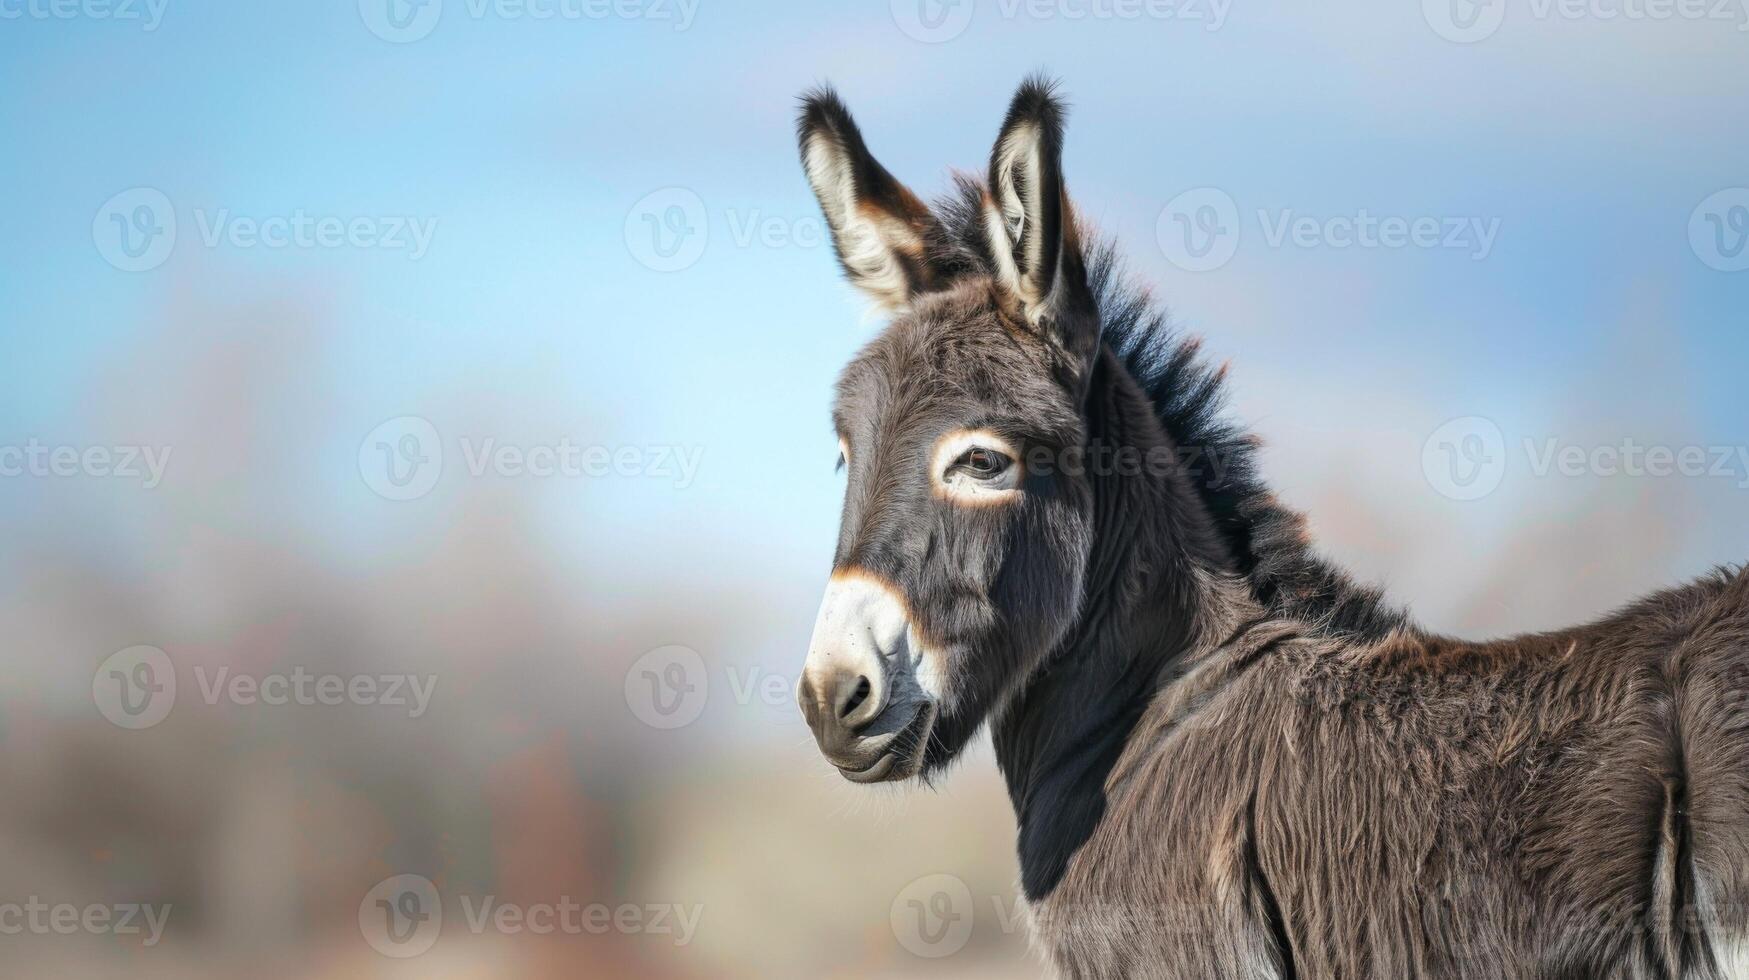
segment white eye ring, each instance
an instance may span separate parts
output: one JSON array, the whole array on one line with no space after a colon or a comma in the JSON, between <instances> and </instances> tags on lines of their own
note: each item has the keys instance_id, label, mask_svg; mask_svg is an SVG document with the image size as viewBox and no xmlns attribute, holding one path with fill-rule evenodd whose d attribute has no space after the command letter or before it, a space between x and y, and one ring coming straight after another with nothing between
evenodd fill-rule
<instances>
[{"instance_id":1,"label":"white eye ring","mask_svg":"<svg viewBox=\"0 0 1749 980\"><path fill-rule=\"evenodd\" d=\"M840 459L847 465L849 461L849 450L848 445L844 438L839 437L838 444Z\"/></svg>"},{"instance_id":2,"label":"white eye ring","mask_svg":"<svg viewBox=\"0 0 1749 980\"><path fill-rule=\"evenodd\" d=\"M961 504L979 506L1005 503L1017 499L1025 475L1019 451L1004 437L987 429L962 429L948 432L938 439L931 455L931 474L932 488L936 496ZM958 464L962 456L973 449L982 449L1006 457L1008 466L987 478L974 475Z\"/></svg>"}]
</instances>

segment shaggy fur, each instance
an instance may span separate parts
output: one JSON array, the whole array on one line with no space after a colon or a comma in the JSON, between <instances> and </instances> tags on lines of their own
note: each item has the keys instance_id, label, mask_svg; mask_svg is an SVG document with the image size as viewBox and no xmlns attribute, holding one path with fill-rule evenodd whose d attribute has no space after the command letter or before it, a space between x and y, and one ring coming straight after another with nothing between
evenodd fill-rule
<instances>
[{"instance_id":1,"label":"shaggy fur","mask_svg":"<svg viewBox=\"0 0 1749 980\"><path fill-rule=\"evenodd\" d=\"M1046 82L1030 80L1016 97L993 150L989 184L963 178L955 195L926 211L873 160L836 96L814 93L803 108L801 146L851 277L896 313L893 322L844 372L833 421L849 449L848 488L834 567L879 577L905 598L913 643L942 658L949 687L937 702L898 682L882 723L918 735L896 777L936 773L987 723L1018 819L1021 877L1039 950L1061 976L1193 978L1749 978L1749 574L1728 570L1644 600L1593 626L1479 644L1429 634L1313 553L1300 518L1272 497L1257 474L1254 443L1221 417L1222 381L1142 293L1126 287L1109 246L1085 246L1061 181L1062 108ZM1002 506L969 508L931 493L930 446L944 433L977 427L1027 448L1023 492Z\"/></svg>"}]
</instances>

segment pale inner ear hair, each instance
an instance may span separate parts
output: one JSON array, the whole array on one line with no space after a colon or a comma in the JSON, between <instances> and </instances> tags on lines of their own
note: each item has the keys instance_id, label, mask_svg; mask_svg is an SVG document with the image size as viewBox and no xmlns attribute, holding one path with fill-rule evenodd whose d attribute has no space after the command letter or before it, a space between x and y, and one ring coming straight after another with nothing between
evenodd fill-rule
<instances>
[{"instance_id":1,"label":"pale inner ear hair","mask_svg":"<svg viewBox=\"0 0 1749 980\"><path fill-rule=\"evenodd\" d=\"M1023 299L1023 306L1029 319L1036 323L1037 305L1029 300L1019 271L1013 259L1011 241L1008 237L1001 205L992 202L985 207L986 231L989 239L998 278L1004 287Z\"/></svg>"},{"instance_id":2,"label":"pale inner ear hair","mask_svg":"<svg viewBox=\"0 0 1749 980\"><path fill-rule=\"evenodd\" d=\"M829 135L815 134L808 138L804 156L804 168L824 211L842 260L855 285L873 295L880 304L893 309L902 306L910 294L910 283L896 249L921 255L924 242L906 222L858 200L849 157Z\"/></svg>"},{"instance_id":3,"label":"pale inner ear hair","mask_svg":"<svg viewBox=\"0 0 1749 980\"><path fill-rule=\"evenodd\" d=\"M975 428L951 430L937 440L931 453L930 478L932 491L936 497L966 506L989 506L1009 503L1018 499L1024 476L1023 460L1017 447L1004 437L988 429ZM1002 454L1009 460L1009 467L997 478L986 480L950 471L960 456L972 448L982 448Z\"/></svg>"},{"instance_id":4,"label":"pale inner ear hair","mask_svg":"<svg viewBox=\"0 0 1749 980\"><path fill-rule=\"evenodd\" d=\"M998 155L998 171L1000 185L997 189L1005 223L1010 239L1017 244L1023 240L1028 212L1039 213L1042 203L1037 194L1037 179L1026 181L1024 201L1016 179L1017 168L1023 161L1027 167L1026 173L1036 175L1040 169L1037 151L1036 129L1030 124L1020 124L1004 137Z\"/></svg>"},{"instance_id":5,"label":"pale inner ear hair","mask_svg":"<svg viewBox=\"0 0 1749 980\"><path fill-rule=\"evenodd\" d=\"M999 272L1006 284L1022 298L1030 317L1036 317L1051 284L1038 281L1044 256L1043 229L1028 221L1028 215L1039 215L1043 213L1042 161L1039 154L1038 129L1030 123L1021 123L1003 136L997 152L997 186L992 189L995 200L990 216L992 244L998 246L996 260ZM1024 273L1015 263L1012 252L1019 246L1027 268Z\"/></svg>"}]
</instances>

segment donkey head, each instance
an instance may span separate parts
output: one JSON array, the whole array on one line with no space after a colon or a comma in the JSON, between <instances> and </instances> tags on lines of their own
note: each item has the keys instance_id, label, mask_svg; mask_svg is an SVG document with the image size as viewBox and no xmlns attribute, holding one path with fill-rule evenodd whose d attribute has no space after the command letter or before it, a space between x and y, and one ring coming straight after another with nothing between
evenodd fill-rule
<instances>
[{"instance_id":1,"label":"donkey head","mask_svg":"<svg viewBox=\"0 0 1749 980\"><path fill-rule=\"evenodd\" d=\"M852 782L873 783L929 773L948 762L1057 645L1076 618L1093 538L1092 492L1086 480L1052 464L1085 443L1083 403L1100 342L1098 310L1061 174L1062 108L1048 83L1031 79L1016 94L993 148L986 187L962 178L965 201L931 210L872 157L844 105L828 90L807 95L798 127L802 163L823 210L843 271L892 318L885 330L859 353L839 378L833 416L848 484L831 576L798 687L798 701L824 755Z\"/></svg>"}]
</instances>

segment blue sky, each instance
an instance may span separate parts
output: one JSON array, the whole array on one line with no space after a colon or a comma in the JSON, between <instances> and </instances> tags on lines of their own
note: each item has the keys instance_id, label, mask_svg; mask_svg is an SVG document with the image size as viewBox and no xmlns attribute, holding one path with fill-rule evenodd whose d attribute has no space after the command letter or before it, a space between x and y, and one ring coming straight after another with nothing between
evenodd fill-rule
<instances>
[{"instance_id":1,"label":"blue sky","mask_svg":"<svg viewBox=\"0 0 1749 980\"><path fill-rule=\"evenodd\" d=\"M1163 6L961 0L935 12L970 19L940 44L907 36L908 0L831 3L698 3L682 30L677 4L628 3L644 17L533 17L512 7L448 0L427 37L392 44L367 28L376 0L254 4L169 0L155 29L76 5L72 19L28 14L0 21L0 180L11 189L0 228L0 424L6 440L103 441L109 422L91 406L129 390L128 415L168 398L136 364L141 349L175 345L182 317L234 318L228 338L247 342L263 297L300 306L318 327L276 416L308 486L285 502L339 551L440 526L452 481L425 503L390 511L358 481L353 447L385 417L430 417L445 433L693 445L705 453L698 484L683 491L642 481L527 485L560 531L624 550L652 580L734 576L753 549L803 619L830 550L839 492L825 410L834 372L877 327L838 278L793 154L793 97L820 80L837 84L885 164L926 196L946 189L950 167L981 168L1008 94L1034 68L1059 76L1073 105L1065 169L1080 207L1123 244L1133 267L1234 370L1236 410L1282 449L1267 465L1308 506L1346 486L1366 505L1415 482L1415 447L1448 417L1486 415L1513 437L1603 425L1612 438L1643 421L1655 439L1741 443L1749 405L1749 273L1712 269L1688 245L1690 215L1709 194L1749 185L1749 34L1738 21L1633 20L1601 0L1576 17L1513 5L1495 34L1470 44L1441 37L1433 4L1243 4ZM1362 214L1494 225L1486 258L1446 248L1271 247L1272 223ZM206 244L203 226L292 215L432 223L429 250ZM148 272L119 272L94 242L93 218L114 194L142 186L163 192L179 221L174 251ZM1190 188L1217 188L1235 203L1241 236L1232 260L1209 272L1176 267L1155 236L1163 207ZM672 187L687 191L703 215L704 249L684 270L659 272L639 260L640 201ZM1479 508L1420 500L1400 521L1442 520L1502 539L1560 487L1510 484ZM1726 503L1685 529L1681 568L1743 557L1741 524ZM1382 575L1415 573L1337 527L1334 548ZM1146 7L1170 15L1101 16Z\"/></svg>"}]
</instances>

